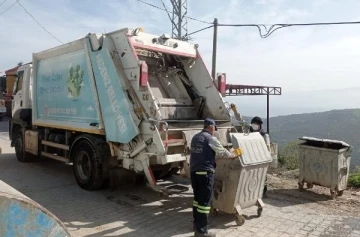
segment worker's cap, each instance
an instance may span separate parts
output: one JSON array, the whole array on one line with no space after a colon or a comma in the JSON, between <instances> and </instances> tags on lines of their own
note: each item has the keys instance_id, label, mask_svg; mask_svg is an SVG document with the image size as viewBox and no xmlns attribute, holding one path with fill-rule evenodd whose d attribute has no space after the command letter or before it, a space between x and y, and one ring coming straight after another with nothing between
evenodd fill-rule
<instances>
[{"instance_id":1,"label":"worker's cap","mask_svg":"<svg viewBox=\"0 0 360 237\"><path fill-rule=\"evenodd\" d=\"M207 118L204 120L204 125L207 126L211 126L209 125L215 126L215 130L217 131L217 127L215 121L213 119Z\"/></svg>"},{"instance_id":2,"label":"worker's cap","mask_svg":"<svg viewBox=\"0 0 360 237\"><path fill-rule=\"evenodd\" d=\"M252 117L251 123L255 123L261 125L263 124L263 122L261 118L257 116L256 115L253 119Z\"/></svg>"}]
</instances>

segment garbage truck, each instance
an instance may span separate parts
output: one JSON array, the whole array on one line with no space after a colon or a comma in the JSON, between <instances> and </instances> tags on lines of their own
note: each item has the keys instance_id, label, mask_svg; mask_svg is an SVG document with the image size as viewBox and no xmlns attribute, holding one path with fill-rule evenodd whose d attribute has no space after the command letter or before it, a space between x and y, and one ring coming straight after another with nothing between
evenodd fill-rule
<instances>
[{"instance_id":1,"label":"garbage truck","mask_svg":"<svg viewBox=\"0 0 360 237\"><path fill-rule=\"evenodd\" d=\"M9 136L19 162L28 162L41 158L48 158L72 164L75 178L80 187L87 190L93 190L101 188L110 180L112 171L116 169L130 175L140 173L144 174L148 183L154 190L164 192L157 185L157 179L188 167L191 138L202 129L204 118L211 117L216 121L218 130L216 135L223 146L230 149L232 147L229 132L237 132L232 125L229 111L218 88L225 88L226 79L219 80L219 85L215 84L199 52L198 45L170 38L165 34L160 36L146 33L140 28L134 29L126 28L104 34L89 34L83 38L34 54L31 63L18 68L13 92L12 117L9 123Z\"/></svg>"}]
</instances>

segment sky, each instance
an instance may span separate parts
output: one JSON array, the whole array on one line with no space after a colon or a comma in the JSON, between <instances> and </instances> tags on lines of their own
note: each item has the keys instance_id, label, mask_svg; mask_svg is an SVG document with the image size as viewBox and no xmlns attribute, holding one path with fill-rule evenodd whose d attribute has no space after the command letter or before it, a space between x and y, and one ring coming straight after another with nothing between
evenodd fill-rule
<instances>
[{"instance_id":1,"label":"sky","mask_svg":"<svg viewBox=\"0 0 360 237\"><path fill-rule=\"evenodd\" d=\"M227 72L227 83L257 85L282 86L284 95L299 91L330 90L360 87L360 23L359 25L339 26L294 27L281 29L265 39L260 38L257 28L230 28L220 27L218 33L217 72ZM84 37L89 33L102 33L128 27L130 28L141 27L147 32L156 34L171 33L171 26L167 13L134 0L106 0L102 1L88 0L73 1L69 0L20 0L20 2L34 18L63 43ZM217 16L219 23L240 24L306 23L310 22L359 21L360 0L352 0L237 0L208 1L188 0L188 16L211 22ZM42 28L17 4L4 13L2 13L18 0L6 0L0 7L0 50L0 75L6 70L15 66L20 61L27 62L31 61L32 54L61 44ZM192 43L197 43L202 57L211 72L212 39L213 31L210 29L193 35ZM188 29L189 33L207 26L203 23L188 20ZM143 0L161 7L161 0ZM163 0L170 11L170 0Z\"/></svg>"}]
</instances>

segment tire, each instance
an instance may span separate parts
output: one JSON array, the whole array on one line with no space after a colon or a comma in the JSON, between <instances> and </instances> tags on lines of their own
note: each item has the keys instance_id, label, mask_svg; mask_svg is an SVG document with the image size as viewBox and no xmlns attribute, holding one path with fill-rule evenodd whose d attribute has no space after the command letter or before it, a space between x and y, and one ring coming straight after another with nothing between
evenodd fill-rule
<instances>
[{"instance_id":1,"label":"tire","mask_svg":"<svg viewBox=\"0 0 360 237\"><path fill-rule=\"evenodd\" d=\"M240 226L244 225L245 223L245 218L241 215L236 214L235 217L236 215L236 219L235 220L237 225Z\"/></svg>"},{"instance_id":2,"label":"tire","mask_svg":"<svg viewBox=\"0 0 360 237\"><path fill-rule=\"evenodd\" d=\"M32 156L24 151L24 145L23 138L21 130L20 131L19 130L15 136L15 139L14 143L16 158L17 156L18 161L23 162L29 162L33 160L33 156Z\"/></svg>"},{"instance_id":3,"label":"tire","mask_svg":"<svg viewBox=\"0 0 360 237\"><path fill-rule=\"evenodd\" d=\"M76 181L81 188L87 190L95 190L100 189L104 187L104 178L102 162L107 158L106 155L110 155L110 151L108 147L104 146L105 142L97 138L93 138L89 136L83 136L87 139L82 139L77 143L73 149L73 169Z\"/></svg>"}]
</instances>

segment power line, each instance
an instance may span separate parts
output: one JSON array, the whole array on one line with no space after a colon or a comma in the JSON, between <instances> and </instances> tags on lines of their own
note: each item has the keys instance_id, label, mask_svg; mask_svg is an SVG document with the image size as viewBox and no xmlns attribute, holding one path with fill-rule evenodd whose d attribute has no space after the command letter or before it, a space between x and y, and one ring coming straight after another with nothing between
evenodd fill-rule
<instances>
[{"instance_id":1,"label":"power line","mask_svg":"<svg viewBox=\"0 0 360 237\"><path fill-rule=\"evenodd\" d=\"M0 5L1 6L8 0L4 0Z\"/></svg>"},{"instance_id":2,"label":"power line","mask_svg":"<svg viewBox=\"0 0 360 237\"><path fill-rule=\"evenodd\" d=\"M60 43L62 44L64 43L60 40L49 31L41 24L40 23L37 19L36 21L36 18L29 12L28 11L19 1L20 0L17 0L17 2L30 17L42 28L51 36Z\"/></svg>"},{"instance_id":3,"label":"power line","mask_svg":"<svg viewBox=\"0 0 360 237\"><path fill-rule=\"evenodd\" d=\"M258 29L260 37L262 38L266 38L276 31L282 28L288 27L301 26L315 26L336 25L341 25L360 24L360 21L353 21L351 22L327 22L309 23L305 23L283 24L230 24L219 24L216 26L223 27L255 27ZM185 16L185 18L207 24L210 24L211 26L206 27L187 34L186 33L185 37L191 36L189 35L195 34L208 29L214 27L214 23L208 22L191 17ZM157 9L160 10L167 12L169 17L170 17L169 13L173 14L173 12L168 11L166 8L165 4L161 1L165 9L152 4L141 0L137 0L137 1ZM266 30L264 34L262 28ZM266 25L270 26L269 30Z\"/></svg>"},{"instance_id":4,"label":"power line","mask_svg":"<svg viewBox=\"0 0 360 237\"><path fill-rule=\"evenodd\" d=\"M214 27L214 25L209 26L198 30L197 30L186 35L185 36L185 37L189 36L193 34L195 34L208 29Z\"/></svg>"},{"instance_id":5,"label":"power line","mask_svg":"<svg viewBox=\"0 0 360 237\"><path fill-rule=\"evenodd\" d=\"M307 23L302 23L282 24L274 24L270 25L270 27L268 30L265 24L218 24L218 26L227 27L257 27L261 38L266 38L276 31L282 28L288 27L301 26L316 26L337 25L347 25L360 24L360 21L353 21L349 22L327 22ZM262 26L265 30L265 34L262 33Z\"/></svg>"},{"instance_id":6,"label":"power line","mask_svg":"<svg viewBox=\"0 0 360 237\"><path fill-rule=\"evenodd\" d=\"M152 7L157 9L160 10L164 11L168 13L173 14L173 12L169 11L168 10L157 6L147 2L141 0L137 0L137 1ZM192 17L186 16L185 17L185 18L195 21L196 21L207 24L211 24L213 23L197 19Z\"/></svg>"},{"instance_id":7,"label":"power line","mask_svg":"<svg viewBox=\"0 0 360 237\"><path fill-rule=\"evenodd\" d=\"M303 23L283 24L271 24L273 25L265 24L219 24L216 26L223 27L256 27L258 30L261 38L266 38L268 37L276 31L280 29L288 27L303 26L316 26L337 25L349 25L360 24L360 21L352 21L350 22L327 22L307 23ZM196 34L197 33L210 28L214 26L214 25L189 33L188 35ZM267 26L271 26L268 30ZM265 32L264 34L263 32L263 28Z\"/></svg>"},{"instance_id":8,"label":"power line","mask_svg":"<svg viewBox=\"0 0 360 237\"><path fill-rule=\"evenodd\" d=\"M15 4L16 4L21 0L18 0L10 6L2 12L1 11L0 15L2 15L12 8ZM7 1L5 0L2 4Z\"/></svg>"}]
</instances>

